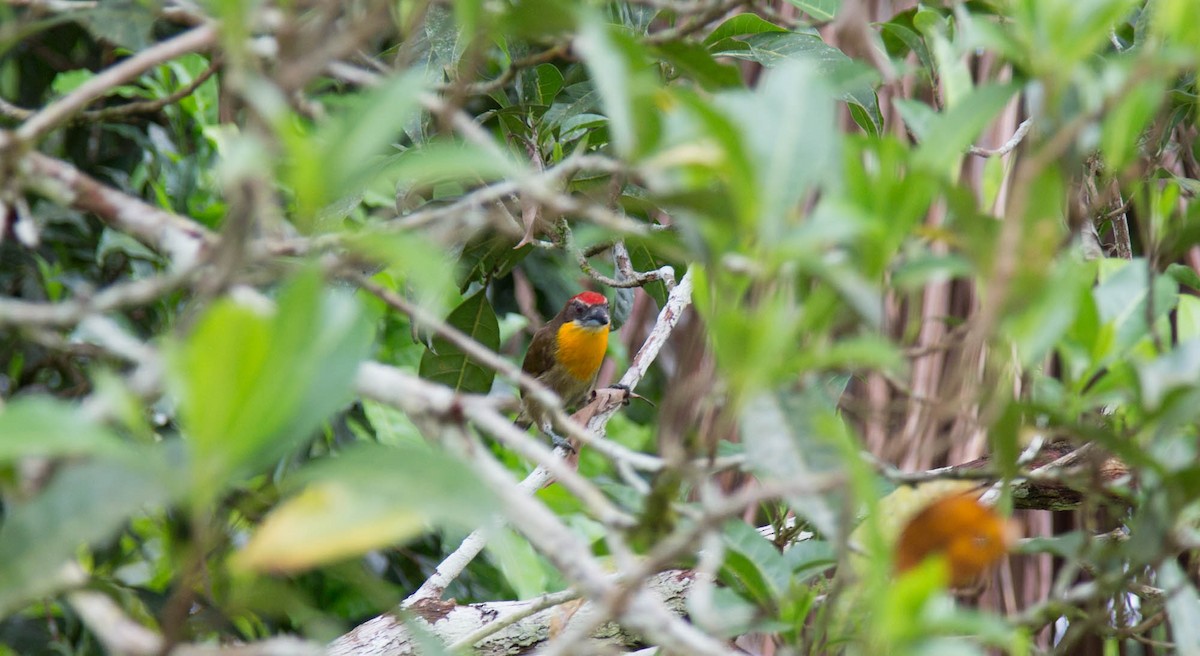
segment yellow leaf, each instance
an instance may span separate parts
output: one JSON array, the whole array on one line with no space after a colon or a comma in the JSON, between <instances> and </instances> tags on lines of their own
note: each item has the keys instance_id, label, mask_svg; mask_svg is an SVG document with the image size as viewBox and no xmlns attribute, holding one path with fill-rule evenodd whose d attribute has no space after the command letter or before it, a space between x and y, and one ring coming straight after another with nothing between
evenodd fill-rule
<instances>
[{"instance_id":1,"label":"yellow leaf","mask_svg":"<svg viewBox=\"0 0 1200 656\"><path fill-rule=\"evenodd\" d=\"M395 544L419 535L425 529L425 519L410 508L397 507L391 504L373 502L371 498L355 493L346 486L335 482L312 485L299 495L283 503L268 516L245 548L234 557L233 566L240 569L264 572L292 572L359 555L373 549Z\"/></svg>"}]
</instances>

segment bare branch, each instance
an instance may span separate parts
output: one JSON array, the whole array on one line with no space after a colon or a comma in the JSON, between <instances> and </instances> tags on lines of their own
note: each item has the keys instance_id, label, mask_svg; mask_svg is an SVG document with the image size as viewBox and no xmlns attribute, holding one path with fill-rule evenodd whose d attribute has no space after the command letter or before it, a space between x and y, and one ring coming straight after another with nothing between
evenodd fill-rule
<instances>
[{"instance_id":1,"label":"bare branch","mask_svg":"<svg viewBox=\"0 0 1200 656\"><path fill-rule=\"evenodd\" d=\"M990 149L972 146L967 149L969 154L981 157L994 157L1006 155L1016 148L1031 130L1033 123L1032 116L1019 124L1013 135L1009 140L999 147L994 149Z\"/></svg>"},{"instance_id":2,"label":"bare branch","mask_svg":"<svg viewBox=\"0 0 1200 656\"><path fill-rule=\"evenodd\" d=\"M113 285L92 295L82 295L72 299L56 303L38 303L0 297L0 325L39 326L66 326L77 324L90 314L100 314L134 307L154 302L163 296L184 286L192 280L196 272L195 267L179 268L169 273Z\"/></svg>"}]
</instances>

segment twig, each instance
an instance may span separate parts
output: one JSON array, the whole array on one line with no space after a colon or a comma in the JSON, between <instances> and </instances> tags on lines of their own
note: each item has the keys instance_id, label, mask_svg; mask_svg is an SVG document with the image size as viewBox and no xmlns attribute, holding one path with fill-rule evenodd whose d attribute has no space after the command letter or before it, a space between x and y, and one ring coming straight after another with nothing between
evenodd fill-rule
<instances>
[{"instance_id":1,"label":"twig","mask_svg":"<svg viewBox=\"0 0 1200 656\"><path fill-rule=\"evenodd\" d=\"M656 270L645 272L635 271L631 265L629 255L623 241L619 241L612 245L618 270L623 278L617 279L606 276L595 269L588 261L589 253L592 249L584 250L577 250L571 247L575 254L580 269L594 280L611 288L631 288L642 287L653 282L663 281L670 290L675 284L673 268L665 265Z\"/></svg>"},{"instance_id":2,"label":"twig","mask_svg":"<svg viewBox=\"0 0 1200 656\"><path fill-rule=\"evenodd\" d=\"M1013 135L1009 140L999 147L994 149L983 148L975 146L970 146L967 152L969 154L981 157L994 157L1006 155L1018 146L1031 130L1033 123L1033 118L1029 117L1019 124Z\"/></svg>"},{"instance_id":3,"label":"twig","mask_svg":"<svg viewBox=\"0 0 1200 656\"><path fill-rule=\"evenodd\" d=\"M185 86L162 98L132 102L96 110L83 111L69 119L68 123L97 122L115 119L124 119L136 114L153 113L168 105L173 104L192 94L219 70L221 62L215 61ZM0 113L7 117L23 121L34 115L35 110L18 107L0 98Z\"/></svg>"},{"instance_id":4,"label":"twig","mask_svg":"<svg viewBox=\"0 0 1200 656\"><path fill-rule=\"evenodd\" d=\"M447 651L454 653L471 647L490 636L524 619L544 610L579 598L579 594L572 589L559 592L547 594L529 602L528 606L497 619L465 637L454 642L447 646Z\"/></svg>"},{"instance_id":5,"label":"twig","mask_svg":"<svg viewBox=\"0 0 1200 656\"><path fill-rule=\"evenodd\" d=\"M161 275L115 284L92 295L81 295L76 298L56 303L40 303L0 297L0 325L39 326L66 326L77 324L90 314L100 314L147 304L155 301L167 294L184 286L195 277L196 267L185 267Z\"/></svg>"}]
</instances>

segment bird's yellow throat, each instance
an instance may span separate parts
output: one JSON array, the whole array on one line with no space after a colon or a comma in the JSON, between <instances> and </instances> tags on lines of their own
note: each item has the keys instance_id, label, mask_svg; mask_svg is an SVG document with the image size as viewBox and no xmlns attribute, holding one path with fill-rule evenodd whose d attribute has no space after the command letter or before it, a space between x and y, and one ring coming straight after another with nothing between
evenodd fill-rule
<instances>
[{"instance_id":1,"label":"bird's yellow throat","mask_svg":"<svg viewBox=\"0 0 1200 656\"><path fill-rule=\"evenodd\" d=\"M606 353L610 326L584 327L573 321L564 323L559 329L557 335L557 360L571 376L579 380L590 380L597 371Z\"/></svg>"}]
</instances>

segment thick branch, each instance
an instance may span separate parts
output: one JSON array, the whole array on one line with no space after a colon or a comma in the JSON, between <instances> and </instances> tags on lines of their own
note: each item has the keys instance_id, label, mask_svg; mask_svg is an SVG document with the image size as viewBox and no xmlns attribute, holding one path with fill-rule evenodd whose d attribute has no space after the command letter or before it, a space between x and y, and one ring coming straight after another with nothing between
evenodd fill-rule
<instances>
[{"instance_id":1,"label":"thick branch","mask_svg":"<svg viewBox=\"0 0 1200 656\"><path fill-rule=\"evenodd\" d=\"M412 609L417 622L448 644L468 639L482 628L523 613L543 602L541 598L527 601L506 601L461 605L433 602ZM577 607L555 606L532 614L475 643L473 653L487 655L510 654L514 645L521 645L523 651L532 651L542 646L550 638L553 631L593 621L596 606L594 602L587 602ZM403 623L393 615L383 615L366 622L329 645L329 656L401 656L421 653ZM682 614L687 594L694 582L690 571L672 570L653 576L645 587L666 606ZM630 647L642 644L640 637L613 623L605 623L592 637L615 646Z\"/></svg>"}]
</instances>

